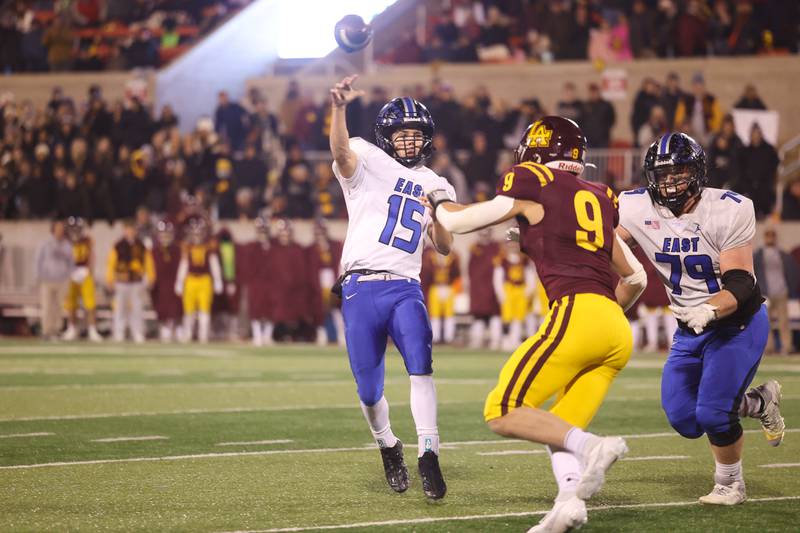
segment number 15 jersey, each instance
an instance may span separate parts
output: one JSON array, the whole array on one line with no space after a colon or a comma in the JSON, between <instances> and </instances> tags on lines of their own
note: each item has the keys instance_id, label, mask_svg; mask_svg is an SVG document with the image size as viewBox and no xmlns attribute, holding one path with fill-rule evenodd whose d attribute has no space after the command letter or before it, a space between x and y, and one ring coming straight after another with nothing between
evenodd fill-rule
<instances>
[{"instance_id":1,"label":"number 15 jersey","mask_svg":"<svg viewBox=\"0 0 800 533\"><path fill-rule=\"evenodd\" d=\"M536 202L544 206L544 217L538 224L530 225L525 217L518 217L521 250L533 260L550 302L554 302L566 295L585 293L599 294L614 300L614 277L610 264L616 227L618 222L617 198L608 186L585 181L568 172L549 168L532 162L524 162L513 167L498 180L496 194Z\"/></svg>"},{"instance_id":2,"label":"number 15 jersey","mask_svg":"<svg viewBox=\"0 0 800 533\"><path fill-rule=\"evenodd\" d=\"M671 301L682 307L696 306L708 300L709 296L721 290L721 281L719 257L722 251L742 246L753 240L755 233L755 216L751 199L726 190L705 187L701 193L701 198L692 212L677 217L668 209L654 203L645 188L623 192L620 198L620 225L628 231L655 267L659 276L667 288Z\"/></svg>"},{"instance_id":3,"label":"number 15 jersey","mask_svg":"<svg viewBox=\"0 0 800 533\"><path fill-rule=\"evenodd\" d=\"M424 244L423 240L427 227L432 221L425 207L419 202L419 198L436 189L445 189L452 200L456 201L454 189L447 180L424 166L408 168L400 164L378 147L360 138L350 138L350 148L358 156L356 169L352 177L344 178L334 161L333 171L343 189L349 220L341 261L342 272L357 269L365 269L386 271L419 281Z\"/></svg>"}]
</instances>

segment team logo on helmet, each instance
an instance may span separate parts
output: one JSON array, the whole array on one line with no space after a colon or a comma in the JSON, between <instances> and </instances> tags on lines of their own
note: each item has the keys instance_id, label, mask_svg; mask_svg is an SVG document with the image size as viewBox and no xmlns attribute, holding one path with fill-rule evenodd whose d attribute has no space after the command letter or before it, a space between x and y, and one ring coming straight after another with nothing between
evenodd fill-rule
<instances>
[{"instance_id":1,"label":"team logo on helmet","mask_svg":"<svg viewBox=\"0 0 800 533\"><path fill-rule=\"evenodd\" d=\"M553 130L547 127L538 120L530 129L527 138L527 143L529 147L549 147L553 133Z\"/></svg>"}]
</instances>

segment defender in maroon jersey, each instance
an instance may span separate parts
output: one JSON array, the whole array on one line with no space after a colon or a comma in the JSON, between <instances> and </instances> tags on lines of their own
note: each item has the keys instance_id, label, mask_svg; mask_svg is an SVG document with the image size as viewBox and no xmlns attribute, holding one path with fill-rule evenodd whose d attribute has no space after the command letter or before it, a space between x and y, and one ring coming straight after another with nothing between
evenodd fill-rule
<instances>
[{"instance_id":1,"label":"defender in maroon jersey","mask_svg":"<svg viewBox=\"0 0 800 533\"><path fill-rule=\"evenodd\" d=\"M560 493L552 510L533 531L564 531L587 522L585 501L601 488L609 466L628 452L624 440L618 437L600 437L584 431L599 408L614 377L625 365L632 351L631 329L619 303L629 307L647 283L644 269L627 247L615 237L614 229L618 222L616 198L610 189L580 179L586 151L586 140L577 124L563 117L549 116L529 125L516 152L516 164L499 178L495 199L466 206L455 204L437 190L427 194L435 218L451 233L464 233L514 218L518 222L521 248L534 262L550 301L550 310L538 332L527 340L511 355L501 372L498 384L488 396L483 414L491 429L501 435L548 444ZM538 407L555 394L556 400L548 412ZM615 289L612 270L622 278Z\"/></svg>"}]
</instances>

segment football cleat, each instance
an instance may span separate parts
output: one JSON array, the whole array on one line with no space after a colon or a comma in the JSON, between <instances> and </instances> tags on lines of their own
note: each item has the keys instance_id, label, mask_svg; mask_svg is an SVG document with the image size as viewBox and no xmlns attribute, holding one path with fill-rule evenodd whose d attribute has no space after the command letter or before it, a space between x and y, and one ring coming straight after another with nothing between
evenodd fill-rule
<instances>
[{"instance_id":1,"label":"football cleat","mask_svg":"<svg viewBox=\"0 0 800 533\"><path fill-rule=\"evenodd\" d=\"M763 400L764 404L764 408L762 412L758 417L767 440L771 446L775 447L781 444L785 431L785 425L784 420L780 413L781 387L780 383L775 380L770 380L765 383L750 390L759 394Z\"/></svg>"},{"instance_id":2,"label":"football cleat","mask_svg":"<svg viewBox=\"0 0 800 533\"><path fill-rule=\"evenodd\" d=\"M588 520L585 502L574 495L568 499L561 501L556 501L553 507L542 519L537 525L529 529L527 533L563 533L580 529Z\"/></svg>"},{"instance_id":3,"label":"football cleat","mask_svg":"<svg viewBox=\"0 0 800 533\"><path fill-rule=\"evenodd\" d=\"M92 326L93 327L89 327L88 332L88 337L91 342L102 342L103 338L99 333L96 328Z\"/></svg>"},{"instance_id":4,"label":"football cleat","mask_svg":"<svg viewBox=\"0 0 800 533\"><path fill-rule=\"evenodd\" d=\"M704 504L723 505L736 505L744 502L746 499L745 484L740 481L736 481L729 485L716 484L708 495L700 497L699 501Z\"/></svg>"},{"instance_id":5,"label":"football cleat","mask_svg":"<svg viewBox=\"0 0 800 533\"><path fill-rule=\"evenodd\" d=\"M62 334L61 339L65 341L72 341L77 339L78 333L75 327L70 325Z\"/></svg>"},{"instance_id":6,"label":"football cleat","mask_svg":"<svg viewBox=\"0 0 800 533\"><path fill-rule=\"evenodd\" d=\"M403 493L409 488L409 477L407 467L404 460L402 443L399 439L395 446L390 448L386 447L380 448L386 479L390 487L396 492Z\"/></svg>"},{"instance_id":7,"label":"football cleat","mask_svg":"<svg viewBox=\"0 0 800 533\"><path fill-rule=\"evenodd\" d=\"M588 449L584 453L582 458L585 465L581 478L576 488L576 496L582 500L587 500L600 490L604 483L606 473L613 464L627 454L628 448L624 440L619 437L602 437L594 443L587 445Z\"/></svg>"},{"instance_id":8,"label":"football cleat","mask_svg":"<svg viewBox=\"0 0 800 533\"><path fill-rule=\"evenodd\" d=\"M441 499L445 496L447 488L439 464L438 456L432 451L426 451L418 460L418 465L420 476L422 480L422 486L424 494L429 498L435 500Z\"/></svg>"}]
</instances>

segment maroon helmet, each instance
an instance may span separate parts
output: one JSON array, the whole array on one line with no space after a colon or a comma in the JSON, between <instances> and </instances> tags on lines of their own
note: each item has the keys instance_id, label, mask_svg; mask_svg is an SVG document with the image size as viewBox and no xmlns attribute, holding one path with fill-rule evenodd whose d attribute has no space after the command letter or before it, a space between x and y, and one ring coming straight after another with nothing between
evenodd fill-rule
<instances>
[{"instance_id":1,"label":"maroon helmet","mask_svg":"<svg viewBox=\"0 0 800 533\"><path fill-rule=\"evenodd\" d=\"M585 166L585 161L587 140L580 128L574 121L560 116L545 116L528 126L515 153L516 163L528 161L545 165L550 168L580 174Z\"/></svg>"}]
</instances>

